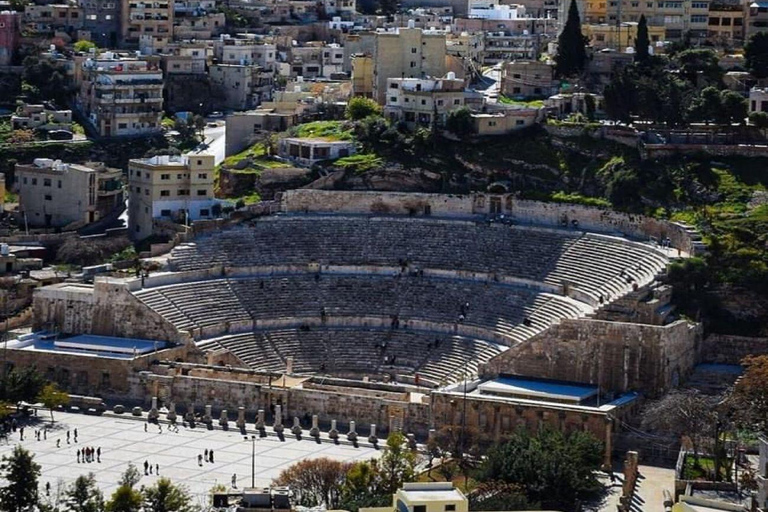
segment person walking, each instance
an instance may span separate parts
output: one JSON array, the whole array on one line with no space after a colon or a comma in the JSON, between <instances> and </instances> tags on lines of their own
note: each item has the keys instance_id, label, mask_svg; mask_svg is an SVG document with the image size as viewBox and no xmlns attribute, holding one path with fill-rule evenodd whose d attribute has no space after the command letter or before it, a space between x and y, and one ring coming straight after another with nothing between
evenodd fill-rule
<instances>
[{"instance_id":1,"label":"person walking","mask_svg":"<svg viewBox=\"0 0 768 512\"><path fill-rule=\"evenodd\" d=\"M81 452L79 448L77 451L77 463L80 463L81 456Z\"/></svg>"},{"instance_id":2,"label":"person walking","mask_svg":"<svg viewBox=\"0 0 768 512\"><path fill-rule=\"evenodd\" d=\"M70 444L70 431L68 430L66 434L67 442L67 444Z\"/></svg>"},{"instance_id":3,"label":"person walking","mask_svg":"<svg viewBox=\"0 0 768 512\"><path fill-rule=\"evenodd\" d=\"M78 432L76 427L73 432L74 436L74 441L77 442L78 440Z\"/></svg>"},{"instance_id":4,"label":"person walking","mask_svg":"<svg viewBox=\"0 0 768 512\"><path fill-rule=\"evenodd\" d=\"M198 454L198 465L201 466L202 466L202 461L203 457L202 454Z\"/></svg>"},{"instance_id":5,"label":"person walking","mask_svg":"<svg viewBox=\"0 0 768 512\"><path fill-rule=\"evenodd\" d=\"M97 458L97 462L100 463L101 449L100 447L97 447L96 452Z\"/></svg>"},{"instance_id":6,"label":"person walking","mask_svg":"<svg viewBox=\"0 0 768 512\"><path fill-rule=\"evenodd\" d=\"M148 475L149 464L147 460L145 460L144 463L144 467L145 475Z\"/></svg>"},{"instance_id":7,"label":"person walking","mask_svg":"<svg viewBox=\"0 0 768 512\"><path fill-rule=\"evenodd\" d=\"M43 439L46 440L47 440L47 428L43 430Z\"/></svg>"},{"instance_id":8,"label":"person walking","mask_svg":"<svg viewBox=\"0 0 768 512\"><path fill-rule=\"evenodd\" d=\"M60 448L60 443L61 439L59 439L61 438L57 439L56 443L56 447L59 448Z\"/></svg>"},{"instance_id":9,"label":"person walking","mask_svg":"<svg viewBox=\"0 0 768 512\"><path fill-rule=\"evenodd\" d=\"M155 465L155 474L159 476L159 465L157 462Z\"/></svg>"},{"instance_id":10,"label":"person walking","mask_svg":"<svg viewBox=\"0 0 768 512\"><path fill-rule=\"evenodd\" d=\"M237 487L237 477L236 473L234 474L233 474L231 479L232 485L232 487L236 489Z\"/></svg>"},{"instance_id":11,"label":"person walking","mask_svg":"<svg viewBox=\"0 0 768 512\"><path fill-rule=\"evenodd\" d=\"M211 450L209 450L209 461L210 463L214 463L214 452L211 448Z\"/></svg>"},{"instance_id":12,"label":"person walking","mask_svg":"<svg viewBox=\"0 0 768 512\"><path fill-rule=\"evenodd\" d=\"M148 430L147 424L145 421L144 427L144 431L147 432Z\"/></svg>"}]
</instances>

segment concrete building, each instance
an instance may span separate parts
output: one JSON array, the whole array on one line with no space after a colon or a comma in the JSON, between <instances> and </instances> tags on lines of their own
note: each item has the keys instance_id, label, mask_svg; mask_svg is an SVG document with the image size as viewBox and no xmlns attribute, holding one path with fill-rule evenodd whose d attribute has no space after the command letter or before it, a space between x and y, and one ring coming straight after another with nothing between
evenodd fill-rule
<instances>
[{"instance_id":1,"label":"concrete building","mask_svg":"<svg viewBox=\"0 0 768 512\"><path fill-rule=\"evenodd\" d=\"M601 50L607 48L623 51L627 48L634 48L637 32L638 22L622 22L620 26L605 24L590 24L582 25L582 32L588 39L590 44L594 50ZM666 40L666 28L662 25L648 26L648 36L652 47L657 42Z\"/></svg>"},{"instance_id":2,"label":"concrete building","mask_svg":"<svg viewBox=\"0 0 768 512\"><path fill-rule=\"evenodd\" d=\"M369 98L373 98L373 85L374 71L373 58L369 55L355 55L352 60L352 74L353 96L361 96Z\"/></svg>"},{"instance_id":3,"label":"concrete building","mask_svg":"<svg viewBox=\"0 0 768 512\"><path fill-rule=\"evenodd\" d=\"M121 0L121 35L124 43L137 45L142 34L171 36L173 32L174 16L173 0Z\"/></svg>"},{"instance_id":4,"label":"concrete building","mask_svg":"<svg viewBox=\"0 0 768 512\"><path fill-rule=\"evenodd\" d=\"M224 94L224 104L226 109L239 110L245 110L257 107L263 102L271 98L274 79L274 74L271 70L254 65L217 64L209 67L209 74L211 83L217 85Z\"/></svg>"},{"instance_id":5,"label":"concrete building","mask_svg":"<svg viewBox=\"0 0 768 512\"><path fill-rule=\"evenodd\" d=\"M20 41L20 14L14 11L2 11L0 14L0 65L4 66L11 65Z\"/></svg>"},{"instance_id":6,"label":"concrete building","mask_svg":"<svg viewBox=\"0 0 768 512\"><path fill-rule=\"evenodd\" d=\"M503 63L501 77L501 93L506 96L516 98L548 97L557 92L558 82L554 78L554 69L552 65L536 60L516 60Z\"/></svg>"},{"instance_id":7,"label":"concrete building","mask_svg":"<svg viewBox=\"0 0 768 512\"><path fill-rule=\"evenodd\" d=\"M89 38L100 47L105 48L113 48L117 46L121 29L120 23L121 11L121 0L82 0L78 3L82 11L82 30L90 32Z\"/></svg>"},{"instance_id":8,"label":"concrete building","mask_svg":"<svg viewBox=\"0 0 768 512\"><path fill-rule=\"evenodd\" d=\"M450 482L414 482L412 483L404 483L402 488L397 490L392 499L392 505L388 507L361 508L359 512L469 512L468 498Z\"/></svg>"},{"instance_id":9,"label":"concrete building","mask_svg":"<svg viewBox=\"0 0 768 512\"><path fill-rule=\"evenodd\" d=\"M49 124L54 125L66 125L66 129L71 129L72 117L72 110L55 110L49 109L42 105L23 104L17 114L11 116L11 125L14 130L21 129L35 129Z\"/></svg>"},{"instance_id":10,"label":"concrete building","mask_svg":"<svg viewBox=\"0 0 768 512\"><path fill-rule=\"evenodd\" d=\"M275 44L261 42L251 37L245 38L234 38L227 36L223 36L214 42L214 56L219 64L228 64L250 66L260 66L267 69L273 69L275 65L277 57L277 52Z\"/></svg>"},{"instance_id":11,"label":"concrete building","mask_svg":"<svg viewBox=\"0 0 768 512\"><path fill-rule=\"evenodd\" d=\"M297 123L297 114L290 112L278 112L273 109L259 109L254 111L242 112L237 112L227 116L226 120L225 143L225 155L229 156L238 153L253 143L258 134L265 131L278 132L285 131Z\"/></svg>"},{"instance_id":12,"label":"concrete building","mask_svg":"<svg viewBox=\"0 0 768 512\"><path fill-rule=\"evenodd\" d=\"M128 165L129 201L129 234L134 239L139 240L152 236L154 219L163 219L186 223L203 218L210 218L214 213L214 205L219 203L214 197L214 155L190 153L182 156L170 156L166 155L143 159L130 160Z\"/></svg>"},{"instance_id":13,"label":"concrete building","mask_svg":"<svg viewBox=\"0 0 768 512\"><path fill-rule=\"evenodd\" d=\"M19 197L19 206L27 225L37 227L63 227L75 224L79 226L98 221L117 211L122 210L123 204L122 173L119 169L106 168L102 163L90 163L86 165L69 164L47 159L35 159L31 165L17 164L15 168L16 181Z\"/></svg>"},{"instance_id":14,"label":"concrete building","mask_svg":"<svg viewBox=\"0 0 768 512\"><path fill-rule=\"evenodd\" d=\"M160 132L163 112L163 75L157 64L134 58L122 58L111 52L106 52L97 59L86 59L82 66L83 78L76 104L98 134L104 137L145 135Z\"/></svg>"},{"instance_id":15,"label":"concrete building","mask_svg":"<svg viewBox=\"0 0 768 512\"><path fill-rule=\"evenodd\" d=\"M534 125L540 116L540 109L523 107L523 108L493 110L488 112L476 113L471 114L473 124L474 132L478 135L482 136L507 134Z\"/></svg>"},{"instance_id":16,"label":"concrete building","mask_svg":"<svg viewBox=\"0 0 768 512\"><path fill-rule=\"evenodd\" d=\"M587 109L588 101L587 97L591 96L594 100L596 113L601 113L603 109L603 97L598 95L588 94L590 93L577 92L579 93L566 93L553 95L545 100L545 105L551 112L560 117L567 116L573 113L579 113L587 115Z\"/></svg>"},{"instance_id":17,"label":"concrete building","mask_svg":"<svg viewBox=\"0 0 768 512\"><path fill-rule=\"evenodd\" d=\"M537 60L541 54L545 41L542 34L529 31L527 28L519 31L497 31L485 33L484 38L483 49L481 53L481 62L485 65L490 65L513 60Z\"/></svg>"},{"instance_id":18,"label":"concrete building","mask_svg":"<svg viewBox=\"0 0 768 512\"><path fill-rule=\"evenodd\" d=\"M708 16L710 0L664 0L660 1L642 0L606 0L605 14L604 18L598 14L597 20L593 22L594 15L590 16L589 23L606 23L610 26L616 27L616 31L623 30L623 22L639 22L641 15L645 16L648 23L649 31L653 27L664 27L666 40L680 40L687 31L694 41L702 41L707 38L709 16ZM598 4L602 4L602 0L595 0ZM617 34L616 39L621 40L621 36Z\"/></svg>"},{"instance_id":19,"label":"concrete building","mask_svg":"<svg viewBox=\"0 0 768 512\"><path fill-rule=\"evenodd\" d=\"M444 124L449 113L464 106L465 86L464 80L456 79L454 73L450 73L444 78L437 79L397 78L390 78L387 82L387 96L383 114L395 122L403 121L411 127L420 126L429 127L433 122L440 126Z\"/></svg>"},{"instance_id":20,"label":"concrete building","mask_svg":"<svg viewBox=\"0 0 768 512\"><path fill-rule=\"evenodd\" d=\"M325 160L333 160L351 155L356 153L356 146L354 142L350 141L334 141L318 138L285 138L280 140L278 153L281 157L290 159L300 165L309 167L318 162Z\"/></svg>"},{"instance_id":21,"label":"concrete building","mask_svg":"<svg viewBox=\"0 0 768 512\"><path fill-rule=\"evenodd\" d=\"M749 97L748 113L751 114L757 112L764 112L768 113L768 89L758 87L754 87L750 90Z\"/></svg>"},{"instance_id":22,"label":"concrete building","mask_svg":"<svg viewBox=\"0 0 768 512\"><path fill-rule=\"evenodd\" d=\"M745 40L749 40L750 37L757 33L768 31L768 2L764 1L756 1L754 2L748 2L745 14L745 29L744 36Z\"/></svg>"},{"instance_id":23,"label":"concrete building","mask_svg":"<svg viewBox=\"0 0 768 512\"><path fill-rule=\"evenodd\" d=\"M710 4L709 12L708 31L708 39L712 42L720 46L729 45L739 45L744 42L745 22L745 8L741 5L737 5L714 2Z\"/></svg>"},{"instance_id":24,"label":"concrete building","mask_svg":"<svg viewBox=\"0 0 768 512\"><path fill-rule=\"evenodd\" d=\"M382 105L386 103L387 93L387 83L389 78L414 78L443 77L446 72L446 34L429 32L414 28L401 28L393 32L377 33L374 45L373 60L373 98Z\"/></svg>"}]
</instances>

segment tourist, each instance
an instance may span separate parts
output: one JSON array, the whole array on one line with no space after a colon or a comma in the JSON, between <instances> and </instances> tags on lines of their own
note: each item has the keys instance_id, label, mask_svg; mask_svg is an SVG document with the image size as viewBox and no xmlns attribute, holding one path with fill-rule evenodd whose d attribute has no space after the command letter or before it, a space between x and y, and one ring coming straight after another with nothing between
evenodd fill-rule
<instances>
[{"instance_id":1,"label":"tourist","mask_svg":"<svg viewBox=\"0 0 768 512\"><path fill-rule=\"evenodd\" d=\"M233 488L237 488L237 475L235 474L233 474L231 479L232 485Z\"/></svg>"},{"instance_id":2,"label":"tourist","mask_svg":"<svg viewBox=\"0 0 768 512\"><path fill-rule=\"evenodd\" d=\"M214 462L214 452L211 448L211 450L209 450L209 462L212 463Z\"/></svg>"},{"instance_id":3,"label":"tourist","mask_svg":"<svg viewBox=\"0 0 768 512\"><path fill-rule=\"evenodd\" d=\"M205 463L209 461L209 454L208 449L205 449L204 454Z\"/></svg>"},{"instance_id":4,"label":"tourist","mask_svg":"<svg viewBox=\"0 0 768 512\"><path fill-rule=\"evenodd\" d=\"M67 442L67 444L70 444L70 431L68 430L66 434Z\"/></svg>"},{"instance_id":5,"label":"tourist","mask_svg":"<svg viewBox=\"0 0 768 512\"><path fill-rule=\"evenodd\" d=\"M44 440L47 440L47 428L43 430L43 436Z\"/></svg>"},{"instance_id":6,"label":"tourist","mask_svg":"<svg viewBox=\"0 0 768 512\"><path fill-rule=\"evenodd\" d=\"M50 488L51 490L50 482L46 482L45 487L46 496L50 496Z\"/></svg>"},{"instance_id":7,"label":"tourist","mask_svg":"<svg viewBox=\"0 0 768 512\"><path fill-rule=\"evenodd\" d=\"M20 427L19 431L20 435L20 440L23 441L24 439L24 427Z\"/></svg>"},{"instance_id":8,"label":"tourist","mask_svg":"<svg viewBox=\"0 0 768 512\"><path fill-rule=\"evenodd\" d=\"M149 465L148 461L146 459L144 462L144 467L145 475L148 475Z\"/></svg>"},{"instance_id":9,"label":"tourist","mask_svg":"<svg viewBox=\"0 0 768 512\"><path fill-rule=\"evenodd\" d=\"M97 447L96 452L97 458L97 462L100 463L101 448L99 447Z\"/></svg>"},{"instance_id":10,"label":"tourist","mask_svg":"<svg viewBox=\"0 0 768 512\"><path fill-rule=\"evenodd\" d=\"M61 440L59 439L61 438L57 439L56 443L56 447L59 448L60 448L60 442Z\"/></svg>"},{"instance_id":11,"label":"tourist","mask_svg":"<svg viewBox=\"0 0 768 512\"><path fill-rule=\"evenodd\" d=\"M198 454L198 465L201 466L202 466L202 462L203 456L200 454Z\"/></svg>"},{"instance_id":12,"label":"tourist","mask_svg":"<svg viewBox=\"0 0 768 512\"><path fill-rule=\"evenodd\" d=\"M77 463L80 463L81 455L81 451L79 448L77 451Z\"/></svg>"},{"instance_id":13,"label":"tourist","mask_svg":"<svg viewBox=\"0 0 768 512\"><path fill-rule=\"evenodd\" d=\"M150 463L149 468L149 474L152 475L153 473L153 467Z\"/></svg>"},{"instance_id":14,"label":"tourist","mask_svg":"<svg viewBox=\"0 0 768 512\"><path fill-rule=\"evenodd\" d=\"M159 465L157 462L155 465L155 474L159 476Z\"/></svg>"},{"instance_id":15,"label":"tourist","mask_svg":"<svg viewBox=\"0 0 768 512\"><path fill-rule=\"evenodd\" d=\"M148 430L147 423L145 423L144 426L144 431L147 432Z\"/></svg>"},{"instance_id":16,"label":"tourist","mask_svg":"<svg viewBox=\"0 0 768 512\"><path fill-rule=\"evenodd\" d=\"M74 441L77 442L78 434L77 428L75 428L73 432L74 436Z\"/></svg>"}]
</instances>

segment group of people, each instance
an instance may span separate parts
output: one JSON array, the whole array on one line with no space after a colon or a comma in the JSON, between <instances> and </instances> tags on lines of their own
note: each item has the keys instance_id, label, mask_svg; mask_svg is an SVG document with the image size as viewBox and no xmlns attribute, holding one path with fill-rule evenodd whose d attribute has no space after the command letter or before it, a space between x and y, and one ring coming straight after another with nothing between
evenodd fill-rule
<instances>
[{"instance_id":1,"label":"group of people","mask_svg":"<svg viewBox=\"0 0 768 512\"><path fill-rule=\"evenodd\" d=\"M198 454L197 458L198 460L198 465L201 466L203 465L203 460L206 462L214 463L214 450L210 449L205 449L204 454Z\"/></svg>"},{"instance_id":2,"label":"group of people","mask_svg":"<svg viewBox=\"0 0 768 512\"><path fill-rule=\"evenodd\" d=\"M144 474L147 475L152 475L153 473L153 465L148 462L150 461L146 460L144 462ZM154 466L154 474L159 475L159 464L155 463Z\"/></svg>"},{"instance_id":3,"label":"group of people","mask_svg":"<svg viewBox=\"0 0 768 512\"><path fill-rule=\"evenodd\" d=\"M77 463L87 463L94 462L100 463L101 449L100 447L95 448L91 447L85 447L77 450Z\"/></svg>"}]
</instances>

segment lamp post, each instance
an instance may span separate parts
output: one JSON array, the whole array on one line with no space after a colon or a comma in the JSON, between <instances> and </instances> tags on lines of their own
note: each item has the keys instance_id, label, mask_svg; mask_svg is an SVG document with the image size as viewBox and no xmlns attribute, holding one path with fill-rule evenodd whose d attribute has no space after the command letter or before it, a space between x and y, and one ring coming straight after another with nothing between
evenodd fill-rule
<instances>
[{"instance_id":1,"label":"lamp post","mask_svg":"<svg viewBox=\"0 0 768 512\"><path fill-rule=\"evenodd\" d=\"M255 488L255 444L258 436L252 434L250 437L252 444L252 449L251 472L251 488ZM246 441L248 440L248 436L244 436L244 440Z\"/></svg>"}]
</instances>

